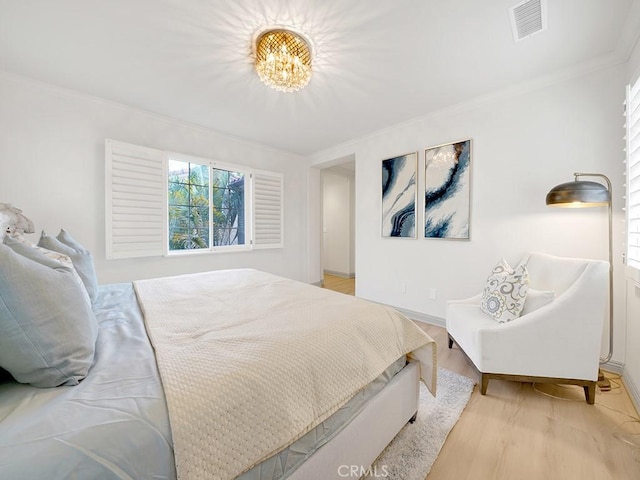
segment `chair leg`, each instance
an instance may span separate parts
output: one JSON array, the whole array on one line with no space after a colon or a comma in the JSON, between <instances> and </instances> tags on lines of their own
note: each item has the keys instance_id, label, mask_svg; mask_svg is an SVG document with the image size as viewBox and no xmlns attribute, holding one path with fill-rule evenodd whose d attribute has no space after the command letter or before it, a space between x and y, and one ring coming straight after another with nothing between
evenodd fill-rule
<instances>
[{"instance_id":1,"label":"chair leg","mask_svg":"<svg viewBox=\"0 0 640 480\"><path fill-rule=\"evenodd\" d=\"M451 336L449 334L448 336L448 348L451 349L452 349L453 344L453 340Z\"/></svg>"},{"instance_id":2,"label":"chair leg","mask_svg":"<svg viewBox=\"0 0 640 480\"><path fill-rule=\"evenodd\" d=\"M595 402L596 386L596 382L590 382L589 386L584 386L585 397L588 404L593 405Z\"/></svg>"},{"instance_id":3,"label":"chair leg","mask_svg":"<svg viewBox=\"0 0 640 480\"><path fill-rule=\"evenodd\" d=\"M480 391L482 395L486 395L487 385L488 387L489 378L486 374L482 373L481 376L481 391Z\"/></svg>"}]
</instances>

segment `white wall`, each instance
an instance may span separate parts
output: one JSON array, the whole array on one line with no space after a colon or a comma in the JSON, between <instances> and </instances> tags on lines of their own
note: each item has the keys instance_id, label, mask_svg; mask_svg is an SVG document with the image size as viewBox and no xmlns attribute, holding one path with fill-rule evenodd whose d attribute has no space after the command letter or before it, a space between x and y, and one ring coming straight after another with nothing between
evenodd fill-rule
<instances>
[{"instance_id":1,"label":"white wall","mask_svg":"<svg viewBox=\"0 0 640 480\"><path fill-rule=\"evenodd\" d=\"M336 274L347 277L355 275L352 223L354 180L353 175L336 173L329 170L322 170L323 247L322 263L324 272Z\"/></svg>"},{"instance_id":2,"label":"white wall","mask_svg":"<svg viewBox=\"0 0 640 480\"><path fill-rule=\"evenodd\" d=\"M317 285L322 285L323 279L322 254L322 203L321 170L317 168L308 168L307 183L308 199L313 199L312 205L310 205L307 214L307 275L306 282Z\"/></svg>"},{"instance_id":3,"label":"white wall","mask_svg":"<svg viewBox=\"0 0 640 480\"><path fill-rule=\"evenodd\" d=\"M551 187L573 179L573 171L598 172L609 175L614 185L616 296L616 324L619 330L624 326L624 293L621 263L622 177L624 66L618 66L524 93L499 96L439 112L320 153L310 160L316 167L336 157L356 154L356 255L357 295L415 312L421 317L442 323L447 300L467 297L480 292L491 267L502 257L515 264L527 251L539 251L557 255L607 259L607 215L605 209L551 209L545 206L545 195ZM423 148L466 138L473 139L472 176L471 241L457 241L434 239L393 239L380 237L381 160L406 152L419 151L419 185L423 185ZM614 362L623 363L625 348L624 336L615 337ZM419 193L418 231L423 218L423 198ZM436 299L431 301L425 293L431 288L436 289Z\"/></svg>"},{"instance_id":4,"label":"white wall","mask_svg":"<svg viewBox=\"0 0 640 480\"><path fill-rule=\"evenodd\" d=\"M349 266L350 277L354 277L356 270L355 262L356 256L356 222L355 211L356 207L355 188L355 171L350 177L349 202L349 216L350 214L349 231L350 238L349 245L349 253L350 257Z\"/></svg>"},{"instance_id":5,"label":"white wall","mask_svg":"<svg viewBox=\"0 0 640 480\"><path fill-rule=\"evenodd\" d=\"M34 221L38 232L42 229L54 234L63 227L93 252L100 282L105 283L215 269L242 267L253 267L301 280L307 281L307 183L299 181L308 177L308 167L303 158L159 116L72 92L41 84L7 74L0 75L0 202L9 202L20 208ZM104 142L106 138L284 173L285 228L283 249L235 253L223 253L167 258L162 257L125 260L105 260L104 173Z\"/></svg>"}]
</instances>

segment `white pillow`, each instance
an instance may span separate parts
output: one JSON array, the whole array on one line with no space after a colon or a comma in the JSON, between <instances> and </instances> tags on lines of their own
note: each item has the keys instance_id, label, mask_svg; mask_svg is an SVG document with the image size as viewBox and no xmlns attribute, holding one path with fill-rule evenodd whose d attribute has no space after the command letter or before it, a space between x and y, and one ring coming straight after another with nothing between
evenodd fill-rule
<instances>
[{"instance_id":1,"label":"white pillow","mask_svg":"<svg viewBox=\"0 0 640 480\"><path fill-rule=\"evenodd\" d=\"M499 323L503 323L511 321L519 317L523 309L527 295L529 279L528 272L525 264L520 264L513 269L503 258L493 269L487 280L486 286L483 291L481 303L481 310Z\"/></svg>"},{"instance_id":2,"label":"white pillow","mask_svg":"<svg viewBox=\"0 0 640 480\"><path fill-rule=\"evenodd\" d=\"M43 254L37 255L37 250L29 249L31 259L21 255L0 242L0 366L9 372L17 381L44 388L62 385L77 385L86 375L93 361L98 328L96 319L89 305L84 299L81 288L73 274L73 268Z\"/></svg>"},{"instance_id":3,"label":"white pillow","mask_svg":"<svg viewBox=\"0 0 640 480\"><path fill-rule=\"evenodd\" d=\"M536 310L550 303L554 300L555 296L555 292L551 291L545 291L537 290L530 288L527 294L526 300L522 311L520 316L523 316Z\"/></svg>"}]
</instances>

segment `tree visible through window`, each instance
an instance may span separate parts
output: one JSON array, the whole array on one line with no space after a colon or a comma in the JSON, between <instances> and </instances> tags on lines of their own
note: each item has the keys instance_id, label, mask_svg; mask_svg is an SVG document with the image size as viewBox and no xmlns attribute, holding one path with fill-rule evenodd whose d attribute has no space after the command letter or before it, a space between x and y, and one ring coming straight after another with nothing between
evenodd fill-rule
<instances>
[{"instance_id":1,"label":"tree visible through window","mask_svg":"<svg viewBox=\"0 0 640 480\"><path fill-rule=\"evenodd\" d=\"M213 238L214 246L245 245L245 220L244 215L245 207L244 203L245 195L245 177L244 173L212 168L212 210Z\"/></svg>"},{"instance_id":2,"label":"tree visible through window","mask_svg":"<svg viewBox=\"0 0 640 480\"><path fill-rule=\"evenodd\" d=\"M169 250L176 250L209 248L209 166L174 160L169 160L168 193Z\"/></svg>"},{"instance_id":3,"label":"tree visible through window","mask_svg":"<svg viewBox=\"0 0 640 480\"><path fill-rule=\"evenodd\" d=\"M245 173L213 167L205 165L169 159L168 192L169 250L205 249L212 247L245 245Z\"/></svg>"}]
</instances>

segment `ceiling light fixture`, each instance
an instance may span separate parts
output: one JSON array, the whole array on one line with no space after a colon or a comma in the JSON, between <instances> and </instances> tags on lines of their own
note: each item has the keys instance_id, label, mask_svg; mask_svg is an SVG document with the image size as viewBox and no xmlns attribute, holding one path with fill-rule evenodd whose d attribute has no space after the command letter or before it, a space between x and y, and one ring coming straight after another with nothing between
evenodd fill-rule
<instances>
[{"instance_id":1,"label":"ceiling light fixture","mask_svg":"<svg viewBox=\"0 0 640 480\"><path fill-rule=\"evenodd\" d=\"M297 91L306 86L311 78L312 72L311 66L312 54L310 43L301 34L283 28L265 30L257 36L255 47L255 67L258 74L263 83L279 91L288 92Z\"/></svg>"}]
</instances>

